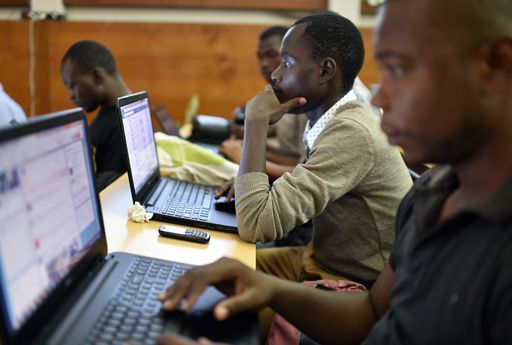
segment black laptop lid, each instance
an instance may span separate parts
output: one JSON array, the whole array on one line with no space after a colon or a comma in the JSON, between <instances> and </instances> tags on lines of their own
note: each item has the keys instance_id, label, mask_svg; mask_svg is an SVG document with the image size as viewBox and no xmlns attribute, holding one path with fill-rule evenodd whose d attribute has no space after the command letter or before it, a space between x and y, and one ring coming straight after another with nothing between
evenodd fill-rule
<instances>
[{"instance_id":1,"label":"black laptop lid","mask_svg":"<svg viewBox=\"0 0 512 345\"><path fill-rule=\"evenodd\" d=\"M0 302L2 317L3 344L22 343L40 330L54 313L57 306L83 276L86 269L106 254L107 248L99 204L96 192L86 129L85 114L81 108L39 117L27 123L0 131L0 231Z\"/></svg>"},{"instance_id":2,"label":"black laptop lid","mask_svg":"<svg viewBox=\"0 0 512 345\"><path fill-rule=\"evenodd\" d=\"M118 109L121 128L128 166L128 171L133 201L141 201L151 191L153 186L159 178L159 166L153 130L149 100L146 91L136 93L118 98Z\"/></svg>"}]
</instances>

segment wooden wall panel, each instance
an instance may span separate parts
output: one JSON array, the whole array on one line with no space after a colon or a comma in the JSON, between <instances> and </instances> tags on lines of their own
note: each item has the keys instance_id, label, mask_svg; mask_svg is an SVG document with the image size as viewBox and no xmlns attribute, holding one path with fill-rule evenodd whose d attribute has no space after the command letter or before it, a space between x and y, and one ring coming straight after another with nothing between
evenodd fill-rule
<instances>
[{"instance_id":1,"label":"wooden wall panel","mask_svg":"<svg viewBox=\"0 0 512 345\"><path fill-rule=\"evenodd\" d=\"M27 115L30 111L29 67L29 50L28 41L29 29L28 22L22 21L0 21L0 83L2 83L4 90L15 100L19 103Z\"/></svg>"},{"instance_id":2,"label":"wooden wall panel","mask_svg":"<svg viewBox=\"0 0 512 345\"><path fill-rule=\"evenodd\" d=\"M188 101L193 94L198 94L200 101L199 112L229 117L233 109L249 99L265 85L259 73L255 51L258 35L265 26L255 25L184 24L164 23L111 23L34 21L34 61L35 113L40 114L72 107L72 102L68 99L67 92L60 78L60 59L71 44L79 40L92 39L101 42L110 48L116 58L119 70L132 91L148 90L153 105L165 105L178 120L182 120ZM0 21L0 80L8 93L19 102L28 114L30 110L29 65L29 21ZM366 50L366 62L360 74L361 79L368 85L378 81L378 72L375 66L371 41L372 29L362 29Z\"/></svg>"},{"instance_id":3,"label":"wooden wall panel","mask_svg":"<svg viewBox=\"0 0 512 345\"><path fill-rule=\"evenodd\" d=\"M365 59L364 64L361 71L359 75L360 79L370 88L372 84L375 84L379 82L380 74L378 67L374 59L373 38L373 28L362 28L360 30L364 41L365 51Z\"/></svg>"},{"instance_id":4,"label":"wooden wall panel","mask_svg":"<svg viewBox=\"0 0 512 345\"><path fill-rule=\"evenodd\" d=\"M168 7L203 8L243 9L276 10L297 10L306 11L323 10L327 9L327 0L288 0L284 1L266 0L66 0L66 4L70 5L91 6L106 6L111 7L120 6L149 7L147 6Z\"/></svg>"},{"instance_id":5,"label":"wooden wall panel","mask_svg":"<svg viewBox=\"0 0 512 345\"><path fill-rule=\"evenodd\" d=\"M0 7L9 6L23 7L24 6L30 6L30 0L0 0Z\"/></svg>"},{"instance_id":6,"label":"wooden wall panel","mask_svg":"<svg viewBox=\"0 0 512 345\"><path fill-rule=\"evenodd\" d=\"M43 111L60 109L71 104L66 98L67 93L60 79L60 59L71 44L82 39L92 39L101 42L110 48L116 58L119 71L132 91L147 90L154 105L163 104L179 119L183 117L188 101L193 94L198 94L200 101L199 112L228 116L235 107L243 103L265 84L259 75L255 53L255 43L262 26L171 24L103 23L40 22L41 28L47 31L48 43L46 61L43 56L38 62L40 70L48 73L49 108Z\"/></svg>"}]
</instances>

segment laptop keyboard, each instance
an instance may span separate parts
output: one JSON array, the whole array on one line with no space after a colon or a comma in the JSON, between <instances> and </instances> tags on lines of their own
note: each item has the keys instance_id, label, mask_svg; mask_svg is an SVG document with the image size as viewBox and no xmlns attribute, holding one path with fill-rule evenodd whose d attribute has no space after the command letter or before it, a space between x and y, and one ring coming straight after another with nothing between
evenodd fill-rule
<instances>
[{"instance_id":1,"label":"laptop keyboard","mask_svg":"<svg viewBox=\"0 0 512 345\"><path fill-rule=\"evenodd\" d=\"M161 209L161 213L172 216L189 219L207 221L209 216L213 194L211 187L179 181L169 180L169 183L174 183L173 192L166 201Z\"/></svg>"},{"instance_id":2,"label":"laptop keyboard","mask_svg":"<svg viewBox=\"0 0 512 345\"><path fill-rule=\"evenodd\" d=\"M132 264L127 274L122 280L113 297L105 307L95 324L85 344L89 345L124 344L129 340L142 344L155 344L158 337L164 332L164 320L156 315L160 314L161 304L157 295L178 278L185 273L188 267L182 264L165 262L143 258L136 258Z\"/></svg>"}]
</instances>

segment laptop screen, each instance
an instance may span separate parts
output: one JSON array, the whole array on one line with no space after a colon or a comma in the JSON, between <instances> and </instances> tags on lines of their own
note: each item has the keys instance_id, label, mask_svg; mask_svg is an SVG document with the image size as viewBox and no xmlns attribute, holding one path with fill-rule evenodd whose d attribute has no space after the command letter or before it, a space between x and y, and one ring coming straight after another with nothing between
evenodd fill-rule
<instances>
[{"instance_id":1,"label":"laptop screen","mask_svg":"<svg viewBox=\"0 0 512 345\"><path fill-rule=\"evenodd\" d=\"M148 98L144 98L120 107L120 111L124 129L125 140L129 159L130 170L133 181L135 191L137 194L152 175L153 175L158 168L158 162L154 137L151 120L151 116Z\"/></svg>"},{"instance_id":2,"label":"laptop screen","mask_svg":"<svg viewBox=\"0 0 512 345\"><path fill-rule=\"evenodd\" d=\"M49 294L73 268L102 235L102 228L94 193L94 181L90 168L90 157L87 145L85 121L79 120L27 134L0 142L0 242L0 284L3 313L6 317L7 331L12 334L17 331L45 300Z\"/></svg>"}]
</instances>

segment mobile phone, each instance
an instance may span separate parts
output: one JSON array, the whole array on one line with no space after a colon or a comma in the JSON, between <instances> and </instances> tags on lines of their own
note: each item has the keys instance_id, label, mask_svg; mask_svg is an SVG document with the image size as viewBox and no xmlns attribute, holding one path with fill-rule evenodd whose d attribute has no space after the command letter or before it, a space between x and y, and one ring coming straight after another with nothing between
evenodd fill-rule
<instances>
[{"instance_id":1,"label":"mobile phone","mask_svg":"<svg viewBox=\"0 0 512 345\"><path fill-rule=\"evenodd\" d=\"M158 230L159 234L162 236L172 238L201 243L208 243L210 239L210 235L203 231L193 229L183 228L165 225L161 225Z\"/></svg>"}]
</instances>

